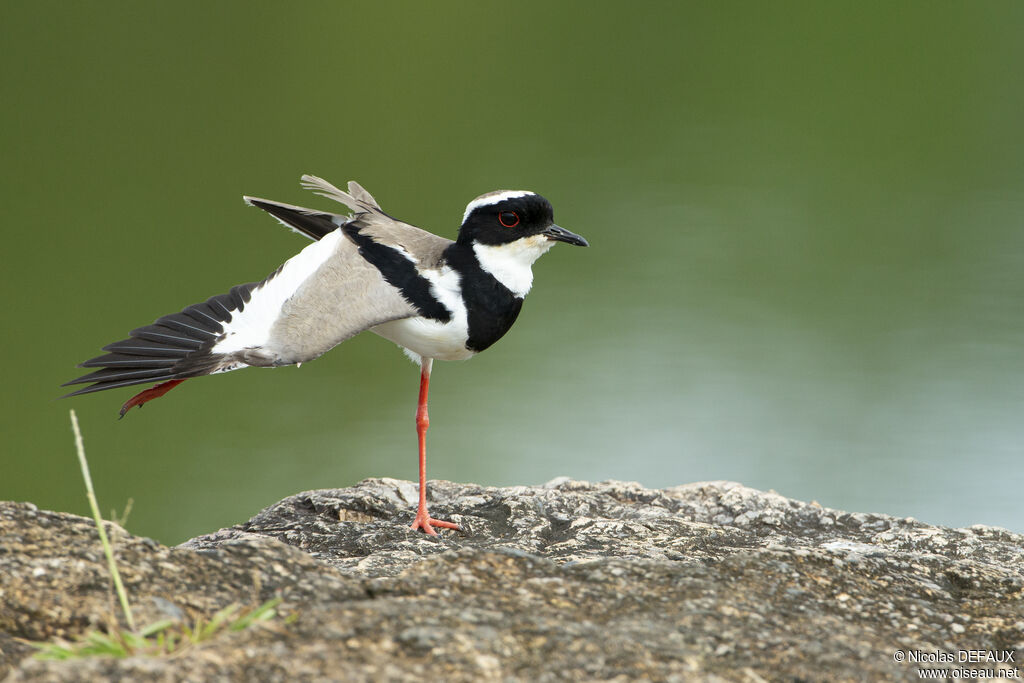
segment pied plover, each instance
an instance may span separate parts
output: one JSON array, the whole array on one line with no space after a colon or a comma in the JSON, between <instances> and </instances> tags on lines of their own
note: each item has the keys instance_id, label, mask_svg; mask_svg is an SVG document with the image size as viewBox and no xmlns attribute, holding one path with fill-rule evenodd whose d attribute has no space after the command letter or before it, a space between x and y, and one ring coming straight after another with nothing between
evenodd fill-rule
<instances>
[{"instance_id":1,"label":"pied plover","mask_svg":"<svg viewBox=\"0 0 1024 683\"><path fill-rule=\"evenodd\" d=\"M435 527L458 529L458 524L429 517L426 500L425 437L428 424L427 397L433 360L465 360L493 345L514 324L533 281L531 265L556 242L587 247L586 239L553 223L552 205L543 197L531 191L505 190L487 193L468 203L455 242L388 216L368 192L353 181L346 192L315 176L302 177L305 188L349 207L351 215L321 211L253 197L244 197L247 204L263 209L286 226L315 241L259 282L244 284L132 331L129 338L103 347L107 353L79 365L97 369L64 385L90 384L69 396L146 383L158 383L127 400L120 411L122 418L129 409L159 397L188 378L251 367L298 365L316 358L341 342L368 330L398 344L420 367L420 388L416 423L419 446L419 504L412 528L436 535Z\"/></svg>"}]
</instances>

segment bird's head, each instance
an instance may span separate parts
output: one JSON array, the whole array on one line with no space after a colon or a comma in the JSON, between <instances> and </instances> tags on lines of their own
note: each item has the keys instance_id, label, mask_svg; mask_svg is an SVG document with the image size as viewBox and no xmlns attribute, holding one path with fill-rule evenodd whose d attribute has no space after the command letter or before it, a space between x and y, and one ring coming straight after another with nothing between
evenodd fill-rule
<instances>
[{"instance_id":1,"label":"bird's head","mask_svg":"<svg viewBox=\"0 0 1024 683\"><path fill-rule=\"evenodd\" d=\"M538 250L537 257L558 241L577 246L588 246L588 242L581 236L562 228L554 223L552 205L543 197L530 191L512 190L501 190L481 195L467 205L458 237L458 243L470 245L476 244L497 247L514 244L517 248L531 246Z\"/></svg>"}]
</instances>

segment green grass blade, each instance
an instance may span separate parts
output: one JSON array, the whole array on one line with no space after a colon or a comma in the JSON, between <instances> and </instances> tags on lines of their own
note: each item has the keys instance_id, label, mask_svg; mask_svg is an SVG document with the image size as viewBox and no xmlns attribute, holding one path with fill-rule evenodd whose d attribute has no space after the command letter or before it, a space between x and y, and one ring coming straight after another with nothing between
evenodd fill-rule
<instances>
[{"instance_id":1,"label":"green grass blade","mask_svg":"<svg viewBox=\"0 0 1024 683\"><path fill-rule=\"evenodd\" d=\"M238 631L246 629L256 622L265 621L272 619L277 615L276 606L282 602L282 598L278 597L267 601L258 607L250 611L232 623L230 627L232 631Z\"/></svg>"},{"instance_id":2,"label":"green grass blade","mask_svg":"<svg viewBox=\"0 0 1024 683\"><path fill-rule=\"evenodd\" d=\"M170 619L164 619L155 622L144 627L139 633L140 636L147 638L155 634L157 634L173 626L176 622Z\"/></svg>"},{"instance_id":3,"label":"green grass blade","mask_svg":"<svg viewBox=\"0 0 1024 683\"><path fill-rule=\"evenodd\" d=\"M205 640L213 635L227 623L228 623L241 607L236 603L228 606L220 610L213 615L208 623L201 629L197 628L198 634L198 640Z\"/></svg>"},{"instance_id":4,"label":"green grass blade","mask_svg":"<svg viewBox=\"0 0 1024 683\"><path fill-rule=\"evenodd\" d=\"M84 446L75 411L70 409L70 417L75 438L75 443L80 465L87 491L87 495L93 515L115 587L127 623L132 632L136 629L130 605L114 559L112 547L106 534L93 486L84 450Z\"/></svg>"}]
</instances>

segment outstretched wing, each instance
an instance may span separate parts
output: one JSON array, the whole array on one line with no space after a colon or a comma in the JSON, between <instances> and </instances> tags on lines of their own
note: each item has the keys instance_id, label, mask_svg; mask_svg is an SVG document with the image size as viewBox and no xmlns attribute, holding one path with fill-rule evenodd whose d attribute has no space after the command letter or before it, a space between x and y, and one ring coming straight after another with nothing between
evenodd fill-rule
<instances>
[{"instance_id":1,"label":"outstretched wing","mask_svg":"<svg viewBox=\"0 0 1024 683\"><path fill-rule=\"evenodd\" d=\"M380 323L416 315L416 309L359 255L358 248L338 230L304 249L261 282L237 286L229 294L216 296L132 331L129 338L104 346L108 353L81 363L81 367L99 368L66 384L90 384L69 396L132 385L213 374L250 366L282 366L311 360L350 337Z\"/></svg>"},{"instance_id":2,"label":"outstretched wing","mask_svg":"<svg viewBox=\"0 0 1024 683\"><path fill-rule=\"evenodd\" d=\"M243 310L251 298L251 293L257 283L235 286L229 293L212 297L205 302L187 307L179 313L163 316L152 324L132 330L129 338L106 345L103 350L110 352L81 363L78 367L101 368L61 385L92 384L66 395L70 396L132 385L180 379L211 373L218 369L219 360L209 353L210 348L223 334L225 325Z\"/></svg>"},{"instance_id":3,"label":"outstretched wing","mask_svg":"<svg viewBox=\"0 0 1024 683\"><path fill-rule=\"evenodd\" d=\"M420 315L419 308L366 257L368 240L411 263L437 264L444 249L451 242L391 218L382 212L370 194L354 182L347 193L313 176L303 176L307 186L352 208L352 217L253 198L245 201L267 211L281 222L316 240L262 281L234 287L229 294L216 296L132 331L129 338L103 347L108 353L82 363L80 367L99 368L64 385L89 384L68 396L145 383L164 382L254 366L279 366L309 361L358 333L385 322Z\"/></svg>"}]
</instances>

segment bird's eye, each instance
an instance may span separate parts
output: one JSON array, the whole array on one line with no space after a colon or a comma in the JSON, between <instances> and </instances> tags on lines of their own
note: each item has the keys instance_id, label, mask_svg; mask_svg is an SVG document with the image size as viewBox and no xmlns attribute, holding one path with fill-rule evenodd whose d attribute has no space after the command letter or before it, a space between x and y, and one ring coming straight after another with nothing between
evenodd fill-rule
<instances>
[{"instance_id":1,"label":"bird's eye","mask_svg":"<svg viewBox=\"0 0 1024 683\"><path fill-rule=\"evenodd\" d=\"M499 221L504 227L511 228L519 224L520 218L516 212L509 211L499 212Z\"/></svg>"}]
</instances>

